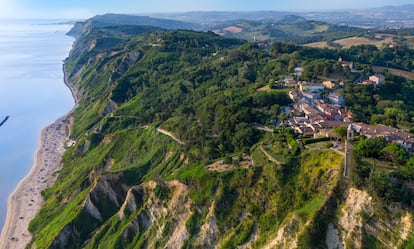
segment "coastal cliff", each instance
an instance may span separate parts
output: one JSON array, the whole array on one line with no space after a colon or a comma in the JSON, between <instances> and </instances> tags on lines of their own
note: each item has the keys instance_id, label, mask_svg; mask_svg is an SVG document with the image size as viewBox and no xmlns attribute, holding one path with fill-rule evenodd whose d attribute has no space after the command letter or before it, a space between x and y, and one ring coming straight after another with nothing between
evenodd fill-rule
<instances>
[{"instance_id":1,"label":"coastal cliff","mask_svg":"<svg viewBox=\"0 0 414 249\"><path fill-rule=\"evenodd\" d=\"M409 203L371 195L364 184L356 186L351 179L343 177L343 155L329 148L330 144L326 143L323 148L310 148L290 129L282 127L271 133L255 129L252 123L265 123L279 115L280 108L291 103L285 91L265 93L256 91L266 82L273 81L274 66L287 67L285 60L289 55L272 55L255 44L236 39L223 38L210 32L199 32L182 30L168 31L146 26L111 26L107 27L90 27L81 32L65 64L67 81L75 90L78 106L71 115L70 142L62 159L62 167L53 186L43 191L44 205L29 227L33 237L27 248L400 248L409 247L413 242L413 218Z\"/></svg>"}]
</instances>

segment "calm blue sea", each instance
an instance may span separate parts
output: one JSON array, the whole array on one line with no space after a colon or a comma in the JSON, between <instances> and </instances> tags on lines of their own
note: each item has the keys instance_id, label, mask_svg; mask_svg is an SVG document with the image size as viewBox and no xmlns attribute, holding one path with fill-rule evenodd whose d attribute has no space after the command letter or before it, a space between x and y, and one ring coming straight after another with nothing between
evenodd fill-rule
<instances>
[{"instance_id":1,"label":"calm blue sea","mask_svg":"<svg viewBox=\"0 0 414 249\"><path fill-rule=\"evenodd\" d=\"M41 129L69 111L73 107L74 103L69 89L64 85L62 68L63 60L67 57L74 39L64 34L72 27L67 24L58 24L62 21L52 20L43 21L39 20L12 21L0 20L0 123L7 114L11 117L0 129L0 231L4 223L8 196L13 190L21 179L29 172L33 162L35 152L39 142Z\"/></svg>"}]
</instances>

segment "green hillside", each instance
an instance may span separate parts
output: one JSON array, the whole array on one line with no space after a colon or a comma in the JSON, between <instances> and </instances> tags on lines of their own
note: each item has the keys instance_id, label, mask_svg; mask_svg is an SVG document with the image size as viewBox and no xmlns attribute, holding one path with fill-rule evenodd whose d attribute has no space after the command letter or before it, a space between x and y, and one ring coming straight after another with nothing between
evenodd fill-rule
<instances>
[{"instance_id":1,"label":"green hillside","mask_svg":"<svg viewBox=\"0 0 414 249\"><path fill-rule=\"evenodd\" d=\"M371 233L353 233L346 235L345 227L351 231L359 231L359 222L348 223L347 209L356 197L370 194L371 175L353 179L342 178L344 155L329 149L311 149L288 127L276 128L274 132L258 131L252 124L273 124L272 120L279 119L282 107L292 103L285 91L257 92L259 88L271 83L289 73L291 65L336 62L338 52L275 43L269 53L256 44L233 38L224 38L213 33L182 30L166 31L146 26L115 26L103 28L93 27L78 38L65 65L68 82L78 92L79 104L73 115L74 121L70 136L76 143L67 149L62 161L63 166L54 185L43 192L45 204L29 227L34 236L28 248L324 248L330 227L336 227L343 236L342 241L347 244L361 240L363 247L373 241L383 248L380 240L399 247L409 245L413 230L409 227L406 238L400 239L397 235L405 231L400 220L408 219L407 224L412 224L412 212L408 200L388 199L378 194L371 203L364 200L355 218L364 217L363 230ZM395 229L384 234L364 227L370 225L378 229L395 221ZM403 171L403 175L395 189L405 188L413 176ZM392 214L387 209L389 202L396 203ZM409 162L401 161L401 167L410 171ZM373 183L379 184L389 176L384 174ZM369 160L361 153L355 155L356 159ZM314 75L324 70L314 69ZM386 174L400 171L394 168Z\"/></svg>"}]
</instances>

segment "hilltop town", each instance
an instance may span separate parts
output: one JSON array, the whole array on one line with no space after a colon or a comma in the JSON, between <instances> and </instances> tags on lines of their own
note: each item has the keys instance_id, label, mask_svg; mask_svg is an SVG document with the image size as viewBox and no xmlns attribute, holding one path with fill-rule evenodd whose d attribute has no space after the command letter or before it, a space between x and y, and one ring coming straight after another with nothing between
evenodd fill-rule
<instances>
[{"instance_id":1,"label":"hilltop town","mask_svg":"<svg viewBox=\"0 0 414 249\"><path fill-rule=\"evenodd\" d=\"M289 96L293 102L292 106L287 109L289 118L285 121L296 133L305 136L317 138L333 136L331 130L340 127L349 127L353 131L368 138L383 137L388 141L398 143L410 153L414 153L414 136L410 133L403 130L380 124L375 125L371 125L361 122L353 122L353 115L352 110L347 109L344 104L344 98L336 90L344 87L346 83L329 80L318 83L297 80L304 68L297 67L295 70L295 76L285 76L283 80L283 86L287 88L293 88L289 92ZM362 75L363 71L355 69L353 62L344 61L339 57L339 61L343 67L349 68L350 72L362 74L356 82L347 84L353 84L372 85L376 88L381 86L385 81L385 76L382 74L374 74L366 76Z\"/></svg>"}]
</instances>

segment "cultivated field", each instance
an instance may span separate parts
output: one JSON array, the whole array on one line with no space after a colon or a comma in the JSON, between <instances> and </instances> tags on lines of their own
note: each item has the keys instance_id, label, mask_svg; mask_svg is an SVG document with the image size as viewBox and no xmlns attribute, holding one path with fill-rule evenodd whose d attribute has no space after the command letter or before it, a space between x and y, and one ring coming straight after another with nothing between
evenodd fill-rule
<instances>
[{"instance_id":1,"label":"cultivated field","mask_svg":"<svg viewBox=\"0 0 414 249\"><path fill-rule=\"evenodd\" d=\"M374 45L380 48L381 47L385 44L388 44L392 42L393 41L393 37L391 36L386 36L386 38L382 40L373 40L363 37L353 37L337 40L333 42L340 44L343 48L350 48L351 46L355 46L367 44Z\"/></svg>"},{"instance_id":2,"label":"cultivated field","mask_svg":"<svg viewBox=\"0 0 414 249\"><path fill-rule=\"evenodd\" d=\"M243 31L242 28L235 26L230 26L223 29L224 30L228 32L235 33L239 33Z\"/></svg>"},{"instance_id":3,"label":"cultivated field","mask_svg":"<svg viewBox=\"0 0 414 249\"><path fill-rule=\"evenodd\" d=\"M334 48L330 46L326 43L328 42L315 42L313 43L304 44L304 46L312 47L317 48Z\"/></svg>"},{"instance_id":4,"label":"cultivated field","mask_svg":"<svg viewBox=\"0 0 414 249\"><path fill-rule=\"evenodd\" d=\"M373 71L376 72L382 73L384 70L384 69L388 70L388 72L394 75L403 77L409 80L414 80L414 73L407 71L395 69L378 66L373 66Z\"/></svg>"},{"instance_id":5,"label":"cultivated field","mask_svg":"<svg viewBox=\"0 0 414 249\"><path fill-rule=\"evenodd\" d=\"M405 36L404 38L408 39L407 40L407 45L412 49L414 49L414 36Z\"/></svg>"}]
</instances>

